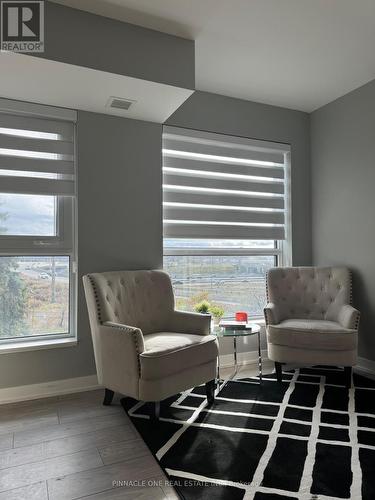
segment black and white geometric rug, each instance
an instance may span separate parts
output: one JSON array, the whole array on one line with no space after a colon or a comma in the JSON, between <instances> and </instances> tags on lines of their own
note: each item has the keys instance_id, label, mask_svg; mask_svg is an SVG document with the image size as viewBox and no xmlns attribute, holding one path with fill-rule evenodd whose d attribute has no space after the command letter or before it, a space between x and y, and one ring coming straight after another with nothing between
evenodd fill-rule
<instances>
[{"instance_id":1,"label":"black and white geometric rug","mask_svg":"<svg viewBox=\"0 0 375 500\"><path fill-rule=\"evenodd\" d=\"M375 500L375 381L355 374L351 390L345 389L343 372L340 368L315 367L290 371L283 374L284 382L280 386L272 374L265 376L260 386L256 377L229 382L216 399L214 406L206 407L204 385L163 401L160 422L156 425L150 421L151 405L127 398L123 400L123 405L144 440L168 476L179 496L186 500L238 500L243 499L268 500L353 499Z\"/></svg>"}]
</instances>

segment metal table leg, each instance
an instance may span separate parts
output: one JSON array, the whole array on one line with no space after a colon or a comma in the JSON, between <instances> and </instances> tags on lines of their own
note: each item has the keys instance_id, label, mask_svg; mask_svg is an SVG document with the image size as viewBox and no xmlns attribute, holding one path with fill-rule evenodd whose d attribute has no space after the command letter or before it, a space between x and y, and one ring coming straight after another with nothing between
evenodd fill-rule
<instances>
[{"instance_id":1,"label":"metal table leg","mask_svg":"<svg viewBox=\"0 0 375 500\"><path fill-rule=\"evenodd\" d=\"M226 379L221 381L220 372L220 358L218 355L217 372L217 384L216 395L218 395L228 382L234 379L238 373L238 363L237 340L237 336L233 334L233 346L234 368L234 372ZM258 327L254 334L257 334L258 338L258 359L259 379L259 383L262 383L263 378L262 365L261 340L261 329Z\"/></svg>"},{"instance_id":2,"label":"metal table leg","mask_svg":"<svg viewBox=\"0 0 375 500\"><path fill-rule=\"evenodd\" d=\"M218 352L217 361L217 377L216 390L215 395L217 395L219 393L220 389L220 355Z\"/></svg>"},{"instance_id":3,"label":"metal table leg","mask_svg":"<svg viewBox=\"0 0 375 500\"><path fill-rule=\"evenodd\" d=\"M218 381L217 385L216 394L217 395L221 392L228 382L232 381L236 376L238 372L238 368L237 349L237 337L233 335L233 345L234 367L234 372L225 380L222 381L224 382L220 385L221 381L220 374L220 365L219 356L218 359Z\"/></svg>"},{"instance_id":4,"label":"metal table leg","mask_svg":"<svg viewBox=\"0 0 375 500\"><path fill-rule=\"evenodd\" d=\"M261 345L261 341L260 330L258 333L258 362L259 372L259 376L260 384L262 381L262 364Z\"/></svg>"},{"instance_id":5,"label":"metal table leg","mask_svg":"<svg viewBox=\"0 0 375 500\"><path fill-rule=\"evenodd\" d=\"M233 378L237 375L238 371L237 353L237 338L235 335L233 338L233 346L234 360L234 364L235 370L232 378Z\"/></svg>"}]
</instances>

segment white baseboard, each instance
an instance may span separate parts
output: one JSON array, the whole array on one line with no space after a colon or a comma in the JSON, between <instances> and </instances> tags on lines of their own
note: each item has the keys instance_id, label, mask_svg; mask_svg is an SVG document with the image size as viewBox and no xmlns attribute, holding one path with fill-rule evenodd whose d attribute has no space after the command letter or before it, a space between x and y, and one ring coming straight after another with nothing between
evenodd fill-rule
<instances>
[{"instance_id":1,"label":"white baseboard","mask_svg":"<svg viewBox=\"0 0 375 500\"><path fill-rule=\"evenodd\" d=\"M96 375L88 376L59 380L43 383L12 387L0 389L0 404L12 403L67 394L93 390L100 388Z\"/></svg>"}]
</instances>

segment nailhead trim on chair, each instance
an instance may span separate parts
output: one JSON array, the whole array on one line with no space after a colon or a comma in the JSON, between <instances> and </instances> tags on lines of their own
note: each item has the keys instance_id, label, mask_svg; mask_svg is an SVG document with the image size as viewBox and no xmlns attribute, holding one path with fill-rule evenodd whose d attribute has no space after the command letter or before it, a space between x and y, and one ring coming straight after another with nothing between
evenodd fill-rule
<instances>
[{"instance_id":1,"label":"nailhead trim on chair","mask_svg":"<svg viewBox=\"0 0 375 500\"><path fill-rule=\"evenodd\" d=\"M133 343L134 341L137 356L137 360L138 372L139 377L141 377L141 369L140 356L138 341L137 337L134 330L132 331Z\"/></svg>"},{"instance_id":2,"label":"nailhead trim on chair","mask_svg":"<svg viewBox=\"0 0 375 500\"><path fill-rule=\"evenodd\" d=\"M130 328L120 325L116 326L112 325L102 325L104 326L124 331L131 334L133 339L133 342L135 346L137 357L138 375L141 376L141 368L140 359L139 357L140 353L138 341L137 336L135 330L137 329Z\"/></svg>"},{"instance_id":3,"label":"nailhead trim on chair","mask_svg":"<svg viewBox=\"0 0 375 500\"><path fill-rule=\"evenodd\" d=\"M268 271L266 274L266 294L267 304L269 301L269 295L268 280Z\"/></svg>"},{"instance_id":4,"label":"nailhead trim on chair","mask_svg":"<svg viewBox=\"0 0 375 500\"><path fill-rule=\"evenodd\" d=\"M355 330L359 331L357 330L359 330L360 316L360 311L359 313L358 311L357 316L355 323Z\"/></svg>"},{"instance_id":5,"label":"nailhead trim on chair","mask_svg":"<svg viewBox=\"0 0 375 500\"><path fill-rule=\"evenodd\" d=\"M265 323L267 327L270 324L269 311L265 308L264 307ZM268 280L268 271L266 274L266 298L268 304L269 302L269 297Z\"/></svg>"},{"instance_id":6,"label":"nailhead trim on chair","mask_svg":"<svg viewBox=\"0 0 375 500\"><path fill-rule=\"evenodd\" d=\"M137 336L134 329L129 328L122 326L104 325L105 326L114 328L119 329L128 333L131 333L135 347L137 355L138 374L141 376L141 368L139 356L140 353L139 348ZM96 287L96 283L91 275L87 275L93 290L96 307L97 317L99 324L103 325L100 303L98 291Z\"/></svg>"},{"instance_id":7,"label":"nailhead trim on chair","mask_svg":"<svg viewBox=\"0 0 375 500\"><path fill-rule=\"evenodd\" d=\"M265 320L266 326L270 325L271 323L270 312L269 310L265 308L264 310L265 316Z\"/></svg>"},{"instance_id":8,"label":"nailhead trim on chair","mask_svg":"<svg viewBox=\"0 0 375 500\"><path fill-rule=\"evenodd\" d=\"M349 271L349 302L351 306L353 302L353 298L352 279L352 273L353 272ZM358 310L354 326L354 328L358 333L359 328L360 318L360 313Z\"/></svg>"},{"instance_id":9,"label":"nailhead trim on chair","mask_svg":"<svg viewBox=\"0 0 375 500\"><path fill-rule=\"evenodd\" d=\"M87 275L88 278L92 287L94 295L94 297L96 305L97 318L100 324L101 322L102 324L102 319L101 312L99 296L94 279L93 278L91 275Z\"/></svg>"},{"instance_id":10,"label":"nailhead trim on chair","mask_svg":"<svg viewBox=\"0 0 375 500\"><path fill-rule=\"evenodd\" d=\"M269 310L265 308L264 309L264 318L267 326L271 324L271 314ZM266 294L267 304L268 304L270 300L269 296L268 281L268 271L266 274Z\"/></svg>"}]
</instances>

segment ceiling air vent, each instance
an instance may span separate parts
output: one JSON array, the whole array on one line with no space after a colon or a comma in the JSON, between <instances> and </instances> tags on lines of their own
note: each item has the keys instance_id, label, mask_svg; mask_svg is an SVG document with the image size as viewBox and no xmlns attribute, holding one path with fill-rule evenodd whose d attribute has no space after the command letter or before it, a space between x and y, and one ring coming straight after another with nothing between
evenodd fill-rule
<instances>
[{"instance_id":1,"label":"ceiling air vent","mask_svg":"<svg viewBox=\"0 0 375 500\"><path fill-rule=\"evenodd\" d=\"M110 97L107 103L107 107L113 109L121 110L125 111L129 110L129 108L137 101L116 97Z\"/></svg>"}]
</instances>

